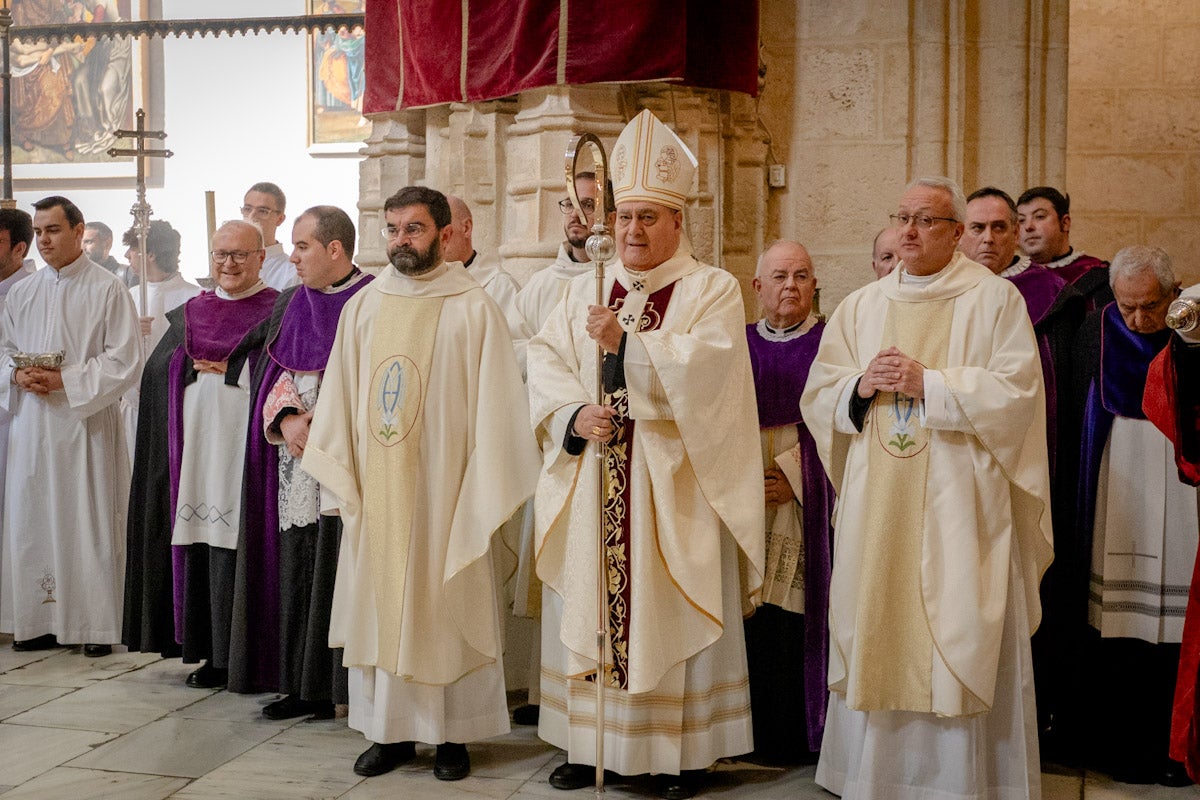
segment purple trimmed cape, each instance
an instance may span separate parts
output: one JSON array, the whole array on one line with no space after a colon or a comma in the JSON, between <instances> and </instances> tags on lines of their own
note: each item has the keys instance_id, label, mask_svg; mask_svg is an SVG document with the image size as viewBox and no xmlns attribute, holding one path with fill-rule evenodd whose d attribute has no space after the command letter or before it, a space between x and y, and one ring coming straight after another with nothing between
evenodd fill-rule
<instances>
[{"instance_id":1,"label":"purple trimmed cape","mask_svg":"<svg viewBox=\"0 0 1200 800\"><path fill-rule=\"evenodd\" d=\"M278 446L267 442L264 433L263 405L283 371L323 372L332 349L342 308L346 302L373 279L369 274L341 292L327 293L301 286L285 291L276 302L266 334L264 349L268 357L260 358L252 374L239 544L237 586L234 601L235 622L231 633L229 689L238 692L278 691L279 681L280 602L279 585Z\"/></svg>"},{"instance_id":2,"label":"purple trimmed cape","mask_svg":"<svg viewBox=\"0 0 1200 800\"><path fill-rule=\"evenodd\" d=\"M214 292L207 291L187 301L184 307L185 333L184 342L171 357L168 381L168 442L170 473L170 519L174 520L177 503L183 443L183 399L187 386L197 378L192 362L196 359L219 361L231 360L249 333L269 315L278 292L268 287L245 299L233 301L220 299ZM183 607L184 591L185 549L179 546L172 546L172 554L176 640L182 643L184 622ZM225 383L237 383L240 366L227 371ZM258 353L247 353L253 370Z\"/></svg>"}]
</instances>

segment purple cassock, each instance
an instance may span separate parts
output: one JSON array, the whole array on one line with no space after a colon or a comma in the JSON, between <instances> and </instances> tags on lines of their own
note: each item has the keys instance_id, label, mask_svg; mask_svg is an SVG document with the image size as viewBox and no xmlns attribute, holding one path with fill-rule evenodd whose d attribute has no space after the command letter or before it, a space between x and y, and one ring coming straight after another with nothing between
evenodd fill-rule
<instances>
[{"instance_id":1,"label":"purple cassock","mask_svg":"<svg viewBox=\"0 0 1200 800\"><path fill-rule=\"evenodd\" d=\"M170 360L168 377L168 406L171 520L173 521L177 502L184 437L184 396L187 386L197 378L193 363L197 360L228 362L225 380L228 385L236 385L244 364L252 370L261 354L259 344L251 334L268 316L278 294L274 289L266 288L245 299L233 301L221 299L213 292L205 292L191 299L183 306L184 334L182 345L176 348ZM188 566L185 546L172 546L176 640L185 644L185 661L188 655L184 600Z\"/></svg>"},{"instance_id":2,"label":"purple cassock","mask_svg":"<svg viewBox=\"0 0 1200 800\"><path fill-rule=\"evenodd\" d=\"M254 328L267 317L278 292L268 288L240 301L224 301L209 291L166 313L170 326L148 358L143 371L128 519L124 616L122 641L131 651L156 652L179 657L184 635L184 591L186 562L184 548L171 547L183 442L183 397L187 387L196 380L195 359L228 362L226 381L235 384L244 366L255 361L261 347L261 337Z\"/></svg>"},{"instance_id":3,"label":"purple cassock","mask_svg":"<svg viewBox=\"0 0 1200 800\"><path fill-rule=\"evenodd\" d=\"M278 447L265 439L263 407L274 385L283 372L324 372L333 345L342 308L348 300L373 279L368 275L343 291L329 293L299 285L280 294L266 328L264 349L268 357L259 359L252 371L246 458L243 475L242 519L240 524L229 674L230 691L258 692L279 690L280 593L279 589L280 555L278 500L279 476ZM352 275L360 274L356 267Z\"/></svg>"},{"instance_id":4,"label":"purple cassock","mask_svg":"<svg viewBox=\"0 0 1200 800\"><path fill-rule=\"evenodd\" d=\"M1050 336L1043 330L1039 330L1068 282L1064 277L1039 265L1032 264L1022 272L1008 278L1018 289L1025 300L1030 317L1036 332L1046 391L1048 440L1051 475L1055 472L1057 404L1058 400L1056 388L1058 384L1057 366L1052 352Z\"/></svg>"},{"instance_id":5,"label":"purple cassock","mask_svg":"<svg viewBox=\"0 0 1200 800\"><path fill-rule=\"evenodd\" d=\"M799 625L783 621L779 632L748 632L748 639L770 638L786 628L801 638L801 642L773 642L768 649L771 664L761 671L751 666L753 701L756 672L766 675L765 680L777 685L763 688L771 699L753 706L756 722L760 716L778 716L771 711L788 695L795 695L797 673L802 668L805 724L809 751L818 751L822 739L827 702L828 626L829 590L831 574L833 488L820 461L814 441L800 414L800 400L826 324L819 322L807 333L787 341L772 341L762 337L756 324L746 326L761 428L796 425L803 485L797 495L803 497L801 512L803 531L805 612ZM763 731L773 737L783 735L794 740L795 719L779 719L778 727L789 726L791 731ZM803 651L797 654L791 676L787 674L786 651L801 643ZM771 610L772 616L802 618L781 610ZM760 726L756 724L755 741L761 743Z\"/></svg>"}]
</instances>

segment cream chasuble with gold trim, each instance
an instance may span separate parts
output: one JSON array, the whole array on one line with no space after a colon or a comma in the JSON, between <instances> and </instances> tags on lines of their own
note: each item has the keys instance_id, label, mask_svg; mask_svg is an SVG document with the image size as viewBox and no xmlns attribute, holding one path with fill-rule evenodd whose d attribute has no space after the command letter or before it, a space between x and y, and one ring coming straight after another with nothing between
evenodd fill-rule
<instances>
[{"instance_id":1,"label":"cream chasuble with gold trim","mask_svg":"<svg viewBox=\"0 0 1200 800\"><path fill-rule=\"evenodd\" d=\"M847 707L859 710L921 709L943 716L968 716L992 708L1009 583L1010 555L1016 536L1029 631L1040 622L1039 581L1052 556L1043 387L1037 345L1021 296L1010 283L959 253L931 282L920 285L902 283L902 269L851 294L831 315L800 406L838 496L830 612L830 689L844 695ZM914 358L926 356L925 399L911 404L877 396L860 432L850 423L846 404L872 357L893 344Z\"/></svg>"},{"instance_id":2,"label":"cream chasuble with gold trim","mask_svg":"<svg viewBox=\"0 0 1200 800\"><path fill-rule=\"evenodd\" d=\"M334 590L330 645L344 648L346 666L375 667L409 682L443 687L500 658L500 639L489 549L493 533L533 491L537 473L537 451L528 425L526 396L503 315L466 271L442 265L423 275L409 278L388 267L343 310L302 465L333 497L345 524Z\"/></svg>"}]
</instances>

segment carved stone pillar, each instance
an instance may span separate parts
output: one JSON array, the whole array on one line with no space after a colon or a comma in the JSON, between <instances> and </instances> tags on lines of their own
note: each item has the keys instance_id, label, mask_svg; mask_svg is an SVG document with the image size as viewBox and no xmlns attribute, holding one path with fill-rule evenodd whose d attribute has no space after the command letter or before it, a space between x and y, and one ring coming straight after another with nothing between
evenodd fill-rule
<instances>
[{"instance_id":1,"label":"carved stone pillar","mask_svg":"<svg viewBox=\"0 0 1200 800\"><path fill-rule=\"evenodd\" d=\"M376 271L387 264L386 243L378 232L386 225L383 216L383 205L386 198L405 186L422 183L425 177L426 163L425 111L409 111L372 115L372 131L364 150L365 158L360 162L359 243L356 264Z\"/></svg>"},{"instance_id":2,"label":"carved stone pillar","mask_svg":"<svg viewBox=\"0 0 1200 800\"><path fill-rule=\"evenodd\" d=\"M496 258L500 243L500 234L506 212L502 188L505 182L506 138L518 105L512 99L471 104L453 103L430 115L428 139L433 144L428 155L428 185L441 191L461 197L472 211L473 227L473 246L486 258Z\"/></svg>"},{"instance_id":3,"label":"carved stone pillar","mask_svg":"<svg viewBox=\"0 0 1200 800\"><path fill-rule=\"evenodd\" d=\"M504 259L504 267L523 284L533 273L553 260L563 239L563 216L556 204L565 196L565 151L574 136L586 132L598 135L608 152L624 124L617 87L599 86L595 87L557 87L527 91L518 98L519 109L507 134L507 181L503 188L504 202L508 212L505 217L500 252Z\"/></svg>"}]
</instances>

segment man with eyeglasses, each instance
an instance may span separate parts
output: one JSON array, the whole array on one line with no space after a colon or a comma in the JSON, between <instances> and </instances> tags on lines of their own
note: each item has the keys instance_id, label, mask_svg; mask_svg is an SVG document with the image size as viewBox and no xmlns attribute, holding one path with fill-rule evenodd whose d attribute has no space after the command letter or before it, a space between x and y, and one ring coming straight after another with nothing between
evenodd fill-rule
<instances>
[{"instance_id":1,"label":"man with eyeglasses","mask_svg":"<svg viewBox=\"0 0 1200 800\"><path fill-rule=\"evenodd\" d=\"M542 676L539 736L566 751L567 762L550 773L550 786L567 791L592 784L595 774L597 624L602 618L612 654L606 673L604 767L626 776L652 773L659 797L686 798L698 792L703 772L718 759L753 750L742 614L759 599L762 582L765 498L756 408L740 286L730 273L697 260L684 236L684 202L693 187L697 161L681 139L647 109L629 123L618 138L612 157L617 262L606 270L603 305L596 305L595 280L588 274L575 278L528 348L531 419L543 448L543 469L535 499L537 574L542 581ZM607 608L598 607L598 583L602 569L609 587ZM597 496L601 469L611 489ZM598 541L597 517L603 515L603 541ZM597 386L597 361L604 370L603 386Z\"/></svg>"},{"instance_id":2,"label":"man with eyeglasses","mask_svg":"<svg viewBox=\"0 0 1200 800\"><path fill-rule=\"evenodd\" d=\"M129 498L128 555L126 574L124 642L131 650L183 657L184 663L204 662L186 678L187 685L196 688L225 687L231 655L230 643L247 427L250 374L262 353L262 332L257 326L268 318L278 293L260 280L264 249L262 233L254 223L239 220L223 223L212 236L210 274L217 286L166 313L170 326L150 356L142 378L133 485Z\"/></svg>"},{"instance_id":3,"label":"man with eyeglasses","mask_svg":"<svg viewBox=\"0 0 1200 800\"><path fill-rule=\"evenodd\" d=\"M1074 249L1070 241L1071 218L1070 213L1070 197L1050 186L1037 186L1028 189L1021 194L1016 203L1021 250L1035 263L1043 266L1059 275L1085 297L1087 314L1114 300L1107 274L1108 262Z\"/></svg>"},{"instance_id":4,"label":"man with eyeglasses","mask_svg":"<svg viewBox=\"0 0 1200 800\"><path fill-rule=\"evenodd\" d=\"M85 221L78 207L65 197L51 196L34 203L33 233L46 268L20 281L8 293L0 326L0 411L11 414L0 562L0 630L13 634L15 650L37 650L69 643L83 644L85 656L105 656L120 638L121 586L125 553L122 535L130 471L118 404L121 394L136 382L143 363L136 315L125 284L88 258L81 247Z\"/></svg>"},{"instance_id":5,"label":"man with eyeglasses","mask_svg":"<svg viewBox=\"0 0 1200 800\"><path fill-rule=\"evenodd\" d=\"M282 244L276 238L278 228L285 219L286 197L278 185L270 182L258 182L246 192L241 210L242 219L253 223L261 229L265 245L264 257L260 277L267 286L279 291L298 285L301 281Z\"/></svg>"},{"instance_id":6,"label":"man with eyeglasses","mask_svg":"<svg viewBox=\"0 0 1200 800\"><path fill-rule=\"evenodd\" d=\"M841 797L892 796L903 785L911 796L1038 797L1041 782L1034 694L1029 674L1031 633L1039 623L1038 581L1053 557L1043 389L1037 343L1024 301L1014 285L956 251L968 209L962 191L947 178L921 178L908 185L892 218L899 231L900 264L893 273L850 294L830 316L800 407L838 494L830 607L829 705L816 781Z\"/></svg>"},{"instance_id":7,"label":"man with eyeglasses","mask_svg":"<svg viewBox=\"0 0 1200 800\"><path fill-rule=\"evenodd\" d=\"M1168 759L1173 683L1178 670L1185 612L1200 529L1197 489L1181 480L1171 441L1147 419L1143 401L1152 360L1168 345L1173 333L1166 327L1167 309L1181 292L1168 254L1160 248L1136 245L1119 250L1107 271L1115 301L1088 316L1077 337L1083 406L1081 489L1078 500L1078 548L1090 556L1089 583L1075 587L1088 602L1087 617L1093 632L1088 660L1089 696L1106 698L1090 704L1086 729L1094 764L1120 782L1182 785L1190 782L1181 764Z\"/></svg>"},{"instance_id":8,"label":"man with eyeglasses","mask_svg":"<svg viewBox=\"0 0 1200 800\"><path fill-rule=\"evenodd\" d=\"M339 513L344 526L328 643L344 648L343 663L349 667L349 724L373 743L353 765L357 775L377 776L415 758L415 741L436 745L433 775L440 780L460 780L471 771L466 743L509 732L496 589L490 549L494 532L533 492L539 458L528 423L528 404L505 320L496 304L460 265L444 260L452 216L444 194L415 185L400 190L383 204L391 266L345 304L342 312L300 467L323 486L323 511Z\"/></svg>"}]
</instances>

